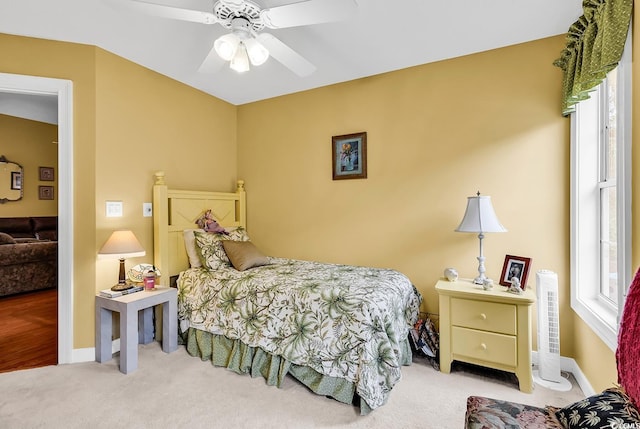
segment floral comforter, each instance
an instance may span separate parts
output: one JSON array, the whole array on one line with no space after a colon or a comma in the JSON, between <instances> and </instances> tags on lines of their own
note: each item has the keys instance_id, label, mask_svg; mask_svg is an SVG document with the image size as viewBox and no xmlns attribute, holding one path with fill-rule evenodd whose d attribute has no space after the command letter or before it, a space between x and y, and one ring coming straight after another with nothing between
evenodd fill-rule
<instances>
[{"instance_id":1,"label":"floral comforter","mask_svg":"<svg viewBox=\"0 0 640 429\"><path fill-rule=\"evenodd\" d=\"M181 274L178 284L178 311L182 331L193 328L239 340L246 344L283 357L293 363L310 367L321 374L347 379L355 384L357 393L372 409L384 404L391 389L401 379L400 367L406 360L406 343L409 329L417 320L421 297L406 276L394 270L330 264L270 257L271 264L241 272L231 268L210 271L200 268L187 270Z\"/></svg>"}]
</instances>

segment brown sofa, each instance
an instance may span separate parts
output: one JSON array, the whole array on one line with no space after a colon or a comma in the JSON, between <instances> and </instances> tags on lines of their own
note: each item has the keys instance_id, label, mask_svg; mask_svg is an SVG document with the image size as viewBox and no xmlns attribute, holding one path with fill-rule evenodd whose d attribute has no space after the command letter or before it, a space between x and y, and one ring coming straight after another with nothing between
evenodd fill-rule
<instances>
[{"instance_id":1,"label":"brown sofa","mask_svg":"<svg viewBox=\"0 0 640 429\"><path fill-rule=\"evenodd\" d=\"M57 287L57 217L53 216L45 217L24 217L0 218L0 297L39 290Z\"/></svg>"}]
</instances>

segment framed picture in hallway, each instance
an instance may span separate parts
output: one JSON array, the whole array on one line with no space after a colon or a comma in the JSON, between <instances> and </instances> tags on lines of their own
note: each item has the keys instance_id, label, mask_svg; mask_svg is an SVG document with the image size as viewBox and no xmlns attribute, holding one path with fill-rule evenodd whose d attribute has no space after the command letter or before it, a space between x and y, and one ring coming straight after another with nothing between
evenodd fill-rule
<instances>
[{"instance_id":1,"label":"framed picture in hallway","mask_svg":"<svg viewBox=\"0 0 640 429\"><path fill-rule=\"evenodd\" d=\"M39 167L39 177L40 181L54 181L54 168L52 167Z\"/></svg>"},{"instance_id":2,"label":"framed picture in hallway","mask_svg":"<svg viewBox=\"0 0 640 429\"><path fill-rule=\"evenodd\" d=\"M39 199L42 200L53 200L54 198L54 187L52 186L39 186Z\"/></svg>"},{"instance_id":3,"label":"framed picture in hallway","mask_svg":"<svg viewBox=\"0 0 640 429\"><path fill-rule=\"evenodd\" d=\"M366 156L367 136L366 132L357 133L337 136L332 136L332 162L333 180L367 178L367 173Z\"/></svg>"}]
</instances>

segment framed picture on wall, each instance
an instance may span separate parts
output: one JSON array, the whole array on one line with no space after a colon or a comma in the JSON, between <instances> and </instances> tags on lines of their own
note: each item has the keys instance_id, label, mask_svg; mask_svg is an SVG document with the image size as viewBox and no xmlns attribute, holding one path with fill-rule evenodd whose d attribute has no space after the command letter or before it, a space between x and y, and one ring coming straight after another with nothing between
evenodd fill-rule
<instances>
[{"instance_id":1,"label":"framed picture on wall","mask_svg":"<svg viewBox=\"0 0 640 429\"><path fill-rule=\"evenodd\" d=\"M39 186L39 199L42 200L53 200L54 198L54 187L52 186Z\"/></svg>"},{"instance_id":2,"label":"framed picture on wall","mask_svg":"<svg viewBox=\"0 0 640 429\"><path fill-rule=\"evenodd\" d=\"M39 167L39 177L40 181L54 181L54 168L52 167Z\"/></svg>"},{"instance_id":3,"label":"framed picture on wall","mask_svg":"<svg viewBox=\"0 0 640 429\"><path fill-rule=\"evenodd\" d=\"M10 189L13 190L21 190L22 188L22 172L16 171L12 172L11 173L11 185Z\"/></svg>"},{"instance_id":4,"label":"framed picture on wall","mask_svg":"<svg viewBox=\"0 0 640 429\"><path fill-rule=\"evenodd\" d=\"M367 172L366 156L367 136L366 131L358 133L336 136L332 136L332 162L333 180L367 178Z\"/></svg>"},{"instance_id":5,"label":"framed picture on wall","mask_svg":"<svg viewBox=\"0 0 640 429\"><path fill-rule=\"evenodd\" d=\"M504 286L510 287L512 279L516 278L520 281L520 286L523 291L526 289L527 279L531 263L531 258L510 255L506 255L500 280L500 284Z\"/></svg>"}]
</instances>

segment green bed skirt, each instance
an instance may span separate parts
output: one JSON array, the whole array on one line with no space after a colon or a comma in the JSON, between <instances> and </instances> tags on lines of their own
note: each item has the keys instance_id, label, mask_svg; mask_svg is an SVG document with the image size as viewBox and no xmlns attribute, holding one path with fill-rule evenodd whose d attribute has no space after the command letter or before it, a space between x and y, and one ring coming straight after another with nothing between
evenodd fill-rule
<instances>
[{"instance_id":1,"label":"green bed skirt","mask_svg":"<svg viewBox=\"0 0 640 429\"><path fill-rule=\"evenodd\" d=\"M196 329L190 328L181 335L182 342L190 355L199 357L203 360L210 360L213 365L227 368L239 374L249 374L253 377L263 377L268 385L280 387L288 373L317 394L331 397L343 403L359 406L361 415L367 415L371 410L367 403L356 394L356 385L352 382L342 379L321 374L311 368L294 364L282 357L268 353L259 348L251 347L238 340L232 340L220 335L216 335ZM402 365L410 365L412 358L411 349L408 338L403 344L402 357Z\"/></svg>"}]
</instances>

